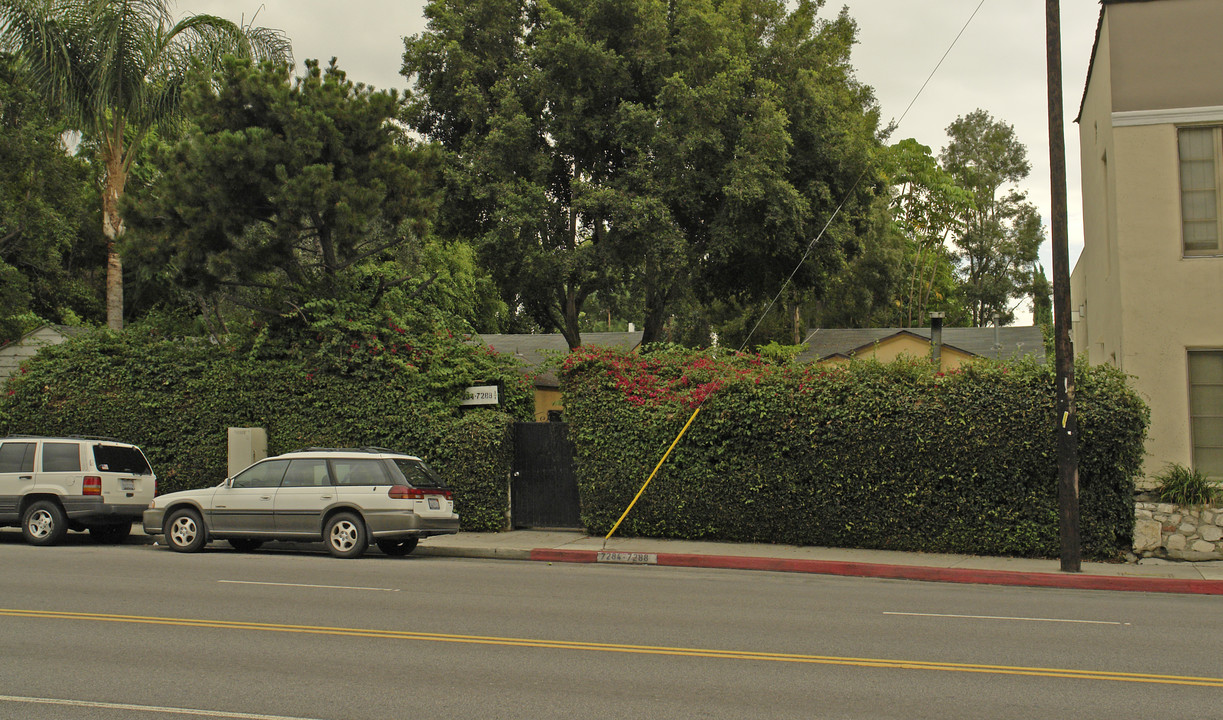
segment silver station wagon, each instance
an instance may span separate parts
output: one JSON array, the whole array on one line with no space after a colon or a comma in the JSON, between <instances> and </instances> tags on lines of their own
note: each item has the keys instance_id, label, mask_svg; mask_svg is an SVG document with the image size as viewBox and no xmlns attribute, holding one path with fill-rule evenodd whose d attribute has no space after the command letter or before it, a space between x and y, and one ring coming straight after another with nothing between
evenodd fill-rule
<instances>
[{"instance_id":1,"label":"silver station wagon","mask_svg":"<svg viewBox=\"0 0 1223 720\"><path fill-rule=\"evenodd\" d=\"M385 555L402 556L413 551L422 537L459 532L459 517L454 511L452 492L420 458L381 448L340 449L310 448L261 460L215 487L171 493L155 498L143 515L144 531L151 535L164 535L167 546L178 552L198 552L211 540L225 540L238 551L253 551L269 540L323 541L332 555L343 558L360 556L372 540Z\"/></svg>"}]
</instances>

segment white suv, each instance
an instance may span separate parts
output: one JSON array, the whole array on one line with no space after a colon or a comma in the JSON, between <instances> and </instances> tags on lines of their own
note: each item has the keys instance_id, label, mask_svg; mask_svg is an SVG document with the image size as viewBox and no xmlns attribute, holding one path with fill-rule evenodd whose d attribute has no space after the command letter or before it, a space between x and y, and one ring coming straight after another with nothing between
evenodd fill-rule
<instances>
[{"instance_id":1,"label":"white suv","mask_svg":"<svg viewBox=\"0 0 1223 720\"><path fill-rule=\"evenodd\" d=\"M121 542L130 534L133 521L138 520L156 493L156 477L143 453L134 445L104 438L11 436L0 439L0 525L19 525L27 542L34 545L51 545L60 541L68 530L87 530L101 542Z\"/></svg>"},{"instance_id":2,"label":"white suv","mask_svg":"<svg viewBox=\"0 0 1223 720\"><path fill-rule=\"evenodd\" d=\"M332 556L347 558L361 555L372 540L387 555L403 556L415 549L420 538L459 532L459 517L454 511L452 492L420 458L381 448L339 449L311 448L261 460L215 487L172 493L156 498L143 515L144 531L152 536L164 534L167 546L178 552L196 552L213 539L223 539L240 551L252 551L268 540L324 541Z\"/></svg>"}]
</instances>

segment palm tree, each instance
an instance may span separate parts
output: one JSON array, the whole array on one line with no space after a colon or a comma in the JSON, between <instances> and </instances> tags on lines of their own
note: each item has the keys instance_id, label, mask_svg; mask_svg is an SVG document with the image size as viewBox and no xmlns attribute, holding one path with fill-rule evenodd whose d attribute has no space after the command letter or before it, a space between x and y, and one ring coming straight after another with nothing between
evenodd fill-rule
<instances>
[{"instance_id":1,"label":"palm tree","mask_svg":"<svg viewBox=\"0 0 1223 720\"><path fill-rule=\"evenodd\" d=\"M181 92L190 70L217 68L223 55L232 54L256 60L292 61L289 41L281 31L234 23L212 15L189 15L175 22L168 5L174 0L0 0L0 47L13 53L25 70L31 86L46 99L51 112L61 112L70 123L97 142L101 172L102 220L108 255L106 290L107 323L113 329L122 328L123 297L122 266L116 243L125 231L118 204L141 144L152 130L181 120Z\"/></svg>"}]
</instances>

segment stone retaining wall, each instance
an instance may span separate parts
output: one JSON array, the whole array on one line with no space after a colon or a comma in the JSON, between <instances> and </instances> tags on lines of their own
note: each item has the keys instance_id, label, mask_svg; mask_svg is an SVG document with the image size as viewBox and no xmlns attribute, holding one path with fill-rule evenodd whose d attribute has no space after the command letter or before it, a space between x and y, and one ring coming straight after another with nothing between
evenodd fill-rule
<instances>
[{"instance_id":1,"label":"stone retaining wall","mask_svg":"<svg viewBox=\"0 0 1223 720\"><path fill-rule=\"evenodd\" d=\"M1141 557L1157 557L1182 560L1223 560L1223 510L1210 507L1186 507L1173 504L1138 501L1135 508L1134 553Z\"/></svg>"}]
</instances>

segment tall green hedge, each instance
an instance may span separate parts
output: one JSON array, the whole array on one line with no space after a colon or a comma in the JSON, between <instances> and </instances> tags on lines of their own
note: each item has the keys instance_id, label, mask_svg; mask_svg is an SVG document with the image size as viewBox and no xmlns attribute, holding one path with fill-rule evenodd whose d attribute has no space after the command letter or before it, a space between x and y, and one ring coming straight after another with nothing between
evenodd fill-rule
<instances>
[{"instance_id":1,"label":"tall green hedge","mask_svg":"<svg viewBox=\"0 0 1223 720\"><path fill-rule=\"evenodd\" d=\"M948 374L935 372L926 361L905 359L886 365L867 361L837 368L777 366L749 356L720 357L672 349L643 355L586 349L568 357L562 370L562 387L574 442L583 520L592 532L607 533L698 405L700 414L618 532L626 535L1023 556L1057 556L1059 549L1053 370L1034 363L1011 367L985 362ZM1134 478L1141 464L1148 410L1115 369L1082 365L1076 370L1083 552L1092 557L1115 557L1132 545Z\"/></svg>"},{"instance_id":2,"label":"tall green hedge","mask_svg":"<svg viewBox=\"0 0 1223 720\"><path fill-rule=\"evenodd\" d=\"M227 427L263 426L268 432L269 452L275 454L309 446L345 447L382 446L425 457L453 488L464 530L502 530L507 507L506 482L512 458L512 422L531 417L532 388L511 363L451 339L434 344L432 356L446 355L444 377L448 387L438 388L439 371L414 374L394 365L362 365L360 373L342 372L333 367L319 370L296 359L259 357L206 342L155 339L132 333L97 332L42 351L0 392L0 434L76 434L112 436L141 446L158 474L160 493L219 483L227 474ZM460 413L457 404L466 385L499 380L505 384L506 412L482 409Z\"/></svg>"}]
</instances>

